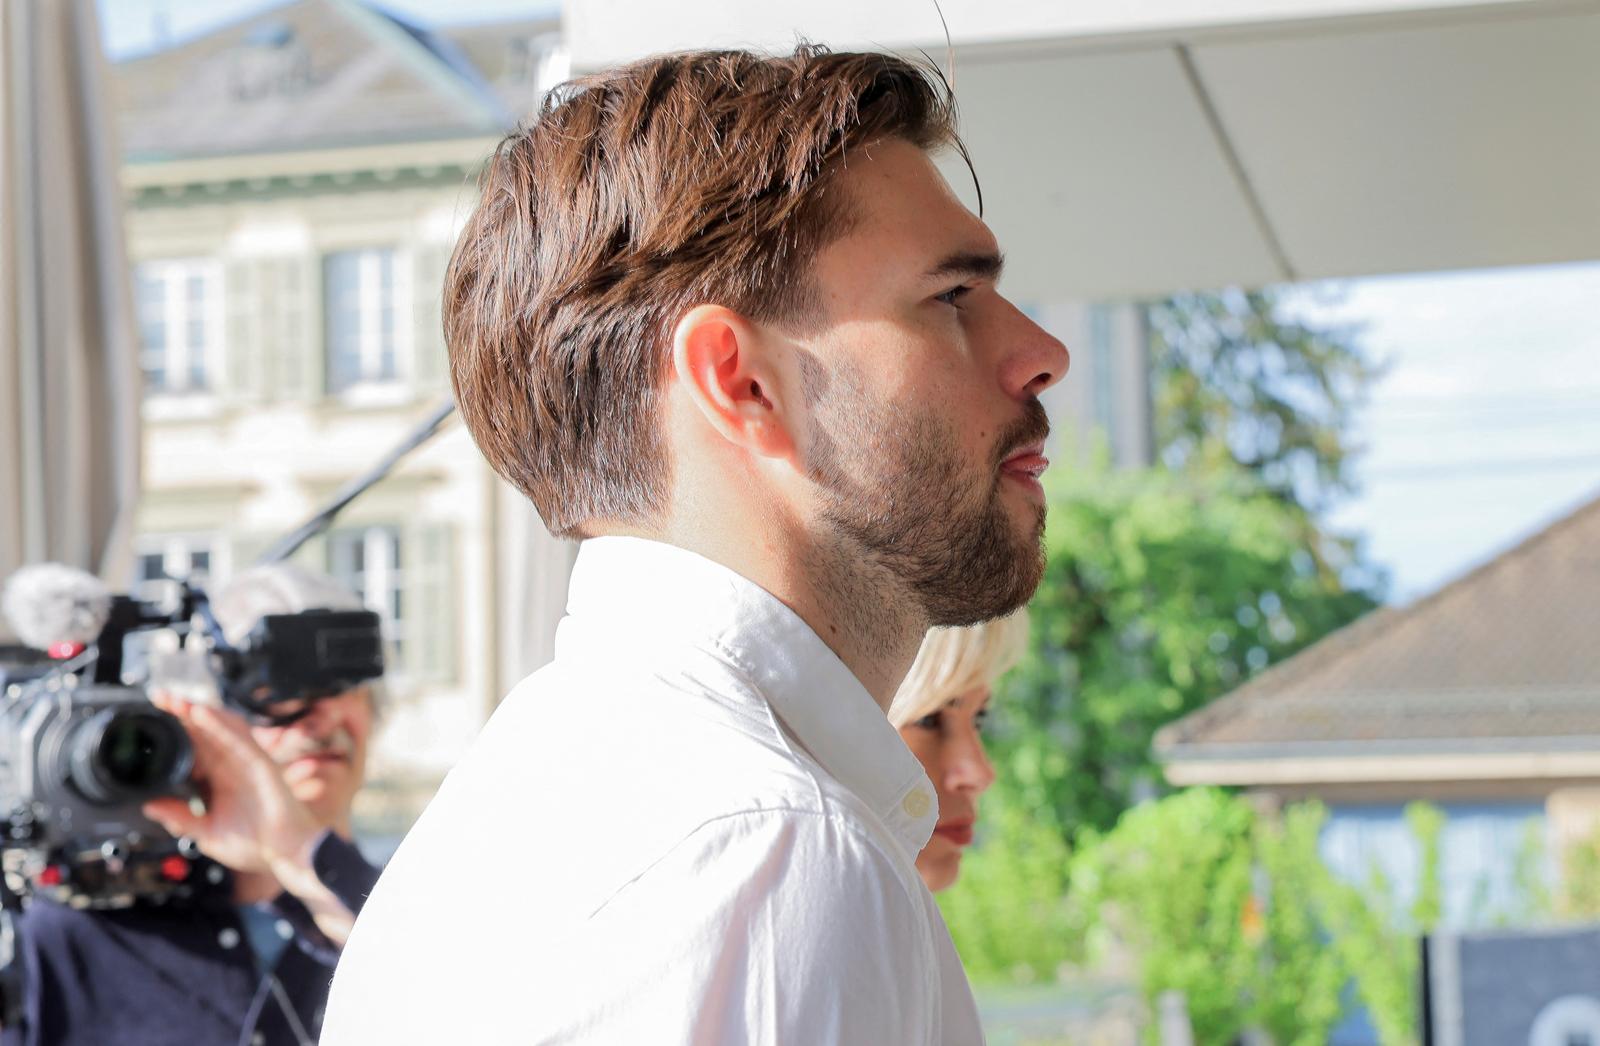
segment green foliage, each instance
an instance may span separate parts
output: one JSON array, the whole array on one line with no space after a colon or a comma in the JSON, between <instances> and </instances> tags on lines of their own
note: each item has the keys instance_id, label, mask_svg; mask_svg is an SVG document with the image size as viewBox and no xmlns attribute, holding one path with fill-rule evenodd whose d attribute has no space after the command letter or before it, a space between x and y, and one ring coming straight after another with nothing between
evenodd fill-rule
<instances>
[{"instance_id":1,"label":"green foliage","mask_svg":"<svg viewBox=\"0 0 1600 1046\"><path fill-rule=\"evenodd\" d=\"M1513 881L1519 905L1505 914L1504 925L1531 925L1547 920L1555 908L1556 898L1551 886L1551 869L1544 837L1544 821L1538 817L1529 817L1524 825L1521 839L1514 861Z\"/></svg>"},{"instance_id":2,"label":"green foliage","mask_svg":"<svg viewBox=\"0 0 1600 1046\"><path fill-rule=\"evenodd\" d=\"M1139 957L1141 987L1148 1000L1174 988L1186 994L1197 1043L1228 1043L1247 1026L1244 1003L1256 975L1256 958L1242 943L1243 923L1252 900L1251 836L1255 816L1245 803L1215 790L1196 789L1130 811L1104 838L1087 832L1072 872L1073 900L1086 923L1105 918L1117 939L1133 946Z\"/></svg>"},{"instance_id":3,"label":"green foliage","mask_svg":"<svg viewBox=\"0 0 1600 1046\"><path fill-rule=\"evenodd\" d=\"M1165 990L1184 992L1198 1044L1229 1044L1246 1028L1259 1027L1284 1046L1305 1046L1325 1042L1341 1013L1341 991L1349 973L1326 944L1320 922L1305 898L1326 874L1315 849L1323 811L1314 807L1292 810L1280 821L1260 817L1246 800L1212 789L1194 789L1132 810L1104 838L1089 832L1073 867L1073 901L1088 925L1102 919L1138 954L1142 990L1152 1002Z\"/></svg>"},{"instance_id":4,"label":"green foliage","mask_svg":"<svg viewBox=\"0 0 1600 1046\"><path fill-rule=\"evenodd\" d=\"M1418 949L1415 937L1395 924L1390 903L1329 874L1313 880L1309 897L1328 936L1328 947L1354 980L1358 1000L1363 1004L1384 1046L1416 1046L1416 1028ZM1392 894L1391 887L1380 892Z\"/></svg>"},{"instance_id":5,"label":"green foliage","mask_svg":"<svg viewBox=\"0 0 1600 1046\"><path fill-rule=\"evenodd\" d=\"M1353 448L1349 428L1352 414L1377 370L1356 345L1351 330L1314 327L1294 317L1278 292L1232 290L1177 295L1147 306L1158 460L1172 470L1208 475L1234 462L1256 476L1268 491L1314 516L1351 488L1347 467Z\"/></svg>"},{"instance_id":6,"label":"green foliage","mask_svg":"<svg viewBox=\"0 0 1600 1046\"><path fill-rule=\"evenodd\" d=\"M1280 819L1261 818L1255 831L1256 858L1268 893L1264 947L1268 959L1254 1019L1279 1046L1322 1046L1342 1015L1342 989L1350 977L1350 969L1328 945L1326 924L1314 901L1318 889L1332 878L1319 857L1318 840L1327 813L1318 803L1305 803L1285 809Z\"/></svg>"},{"instance_id":7,"label":"green foliage","mask_svg":"<svg viewBox=\"0 0 1600 1046\"><path fill-rule=\"evenodd\" d=\"M1414 802L1407 806L1404 813L1408 825L1419 844L1421 859L1420 880L1411 913L1411 925L1420 933L1430 932L1439 925L1443 909L1443 895L1441 874L1442 840L1445 816L1438 808L1426 803Z\"/></svg>"},{"instance_id":8,"label":"green foliage","mask_svg":"<svg viewBox=\"0 0 1600 1046\"><path fill-rule=\"evenodd\" d=\"M1029 809L1044 809L1065 834L1083 825L1107 830L1135 797L1160 789L1160 776L1149 749L1157 728L1210 701L1264 668L1353 619L1375 604L1367 593L1348 591L1306 552L1301 519L1294 509L1237 475L1205 483L1159 471L1113 472L1088 467L1054 483L1047 531L1048 566L1032 607L1030 655L1004 682L992 744L1001 776Z\"/></svg>"},{"instance_id":9,"label":"green foliage","mask_svg":"<svg viewBox=\"0 0 1600 1046\"><path fill-rule=\"evenodd\" d=\"M982 844L964 856L959 882L937 897L970 978L983 982L1037 983L1054 981L1062 965L1078 957L1082 929L1072 923L1066 903L1070 854L1064 836L1054 824L1036 817L1012 795L991 793L982 803Z\"/></svg>"},{"instance_id":10,"label":"green foliage","mask_svg":"<svg viewBox=\"0 0 1600 1046\"><path fill-rule=\"evenodd\" d=\"M1281 1046L1323 1044L1341 1017L1344 987L1352 981L1385 1046L1416 1046L1418 933L1438 918L1438 862L1424 857L1413 912L1422 924L1393 905L1397 885L1380 879L1363 888L1338 880L1319 859L1318 839L1327 811L1314 801L1291 806L1275 815L1260 815L1248 800L1214 789L1193 789L1130 810L1110 833L1085 832L1073 861L1070 899L1075 918L1088 936L1130 946L1137 957L1142 991L1152 1004L1164 990L1180 990L1186 995L1197 1044L1230 1044L1245 1028L1259 1028ZM1406 817L1424 853L1438 852L1444 816L1428 805L1413 804Z\"/></svg>"}]
</instances>

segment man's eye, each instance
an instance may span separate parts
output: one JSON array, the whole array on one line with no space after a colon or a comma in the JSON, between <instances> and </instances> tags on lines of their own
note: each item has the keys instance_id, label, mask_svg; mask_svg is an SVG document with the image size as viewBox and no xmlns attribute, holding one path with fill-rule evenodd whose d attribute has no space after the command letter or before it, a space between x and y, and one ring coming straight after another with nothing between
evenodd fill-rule
<instances>
[{"instance_id":1,"label":"man's eye","mask_svg":"<svg viewBox=\"0 0 1600 1046\"><path fill-rule=\"evenodd\" d=\"M934 712L914 721L912 725L920 729L931 730L939 730L942 726L942 714L939 712Z\"/></svg>"},{"instance_id":2,"label":"man's eye","mask_svg":"<svg viewBox=\"0 0 1600 1046\"><path fill-rule=\"evenodd\" d=\"M935 300L954 307L958 307L958 303L961 298L967 294L970 288L966 286L957 286L940 294L935 296Z\"/></svg>"}]
</instances>

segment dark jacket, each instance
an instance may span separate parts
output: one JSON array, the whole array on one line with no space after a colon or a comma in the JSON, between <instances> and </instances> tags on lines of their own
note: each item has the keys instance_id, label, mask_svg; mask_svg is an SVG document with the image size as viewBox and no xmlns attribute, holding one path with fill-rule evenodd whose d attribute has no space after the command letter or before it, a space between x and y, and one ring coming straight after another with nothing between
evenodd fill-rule
<instances>
[{"instance_id":1,"label":"dark jacket","mask_svg":"<svg viewBox=\"0 0 1600 1046\"><path fill-rule=\"evenodd\" d=\"M287 939L271 971L261 971L238 909L225 894L212 901L87 912L40 900L30 905L19 922L19 950L23 961L25 1025L0 1034L4 1046L315 1046L339 950L318 931L305 907L286 893L269 903L275 930ZM317 846L312 864L322 882L353 912L358 911L379 874L350 843L329 832Z\"/></svg>"}]
</instances>

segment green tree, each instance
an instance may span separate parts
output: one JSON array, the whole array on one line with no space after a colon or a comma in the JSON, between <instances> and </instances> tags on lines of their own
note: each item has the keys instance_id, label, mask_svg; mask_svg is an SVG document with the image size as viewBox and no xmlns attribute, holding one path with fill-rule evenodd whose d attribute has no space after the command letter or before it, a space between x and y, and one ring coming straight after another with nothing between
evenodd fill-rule
<instances>
[{"instance_id":1,"label":"green tree","mask_svg":"<svg viewBox=\"0 0 1600 1046\"><path fill-rule=\"evenodd\" d=\"M1237 467L1256 479L1264 490L1298 510L1300 540L1321 571L1355 587L1377 590L1383 578L1364 561L1358 539L1329 532L1320 522L1329 507L1354 490L1349 465L1358 448L1352 429L1353 417L1379 369L1362 350L1351 327L1332 328L1308 322L1291 307L1292 300L1283 290L1232 290L1181 294L1147 305L1156 462L1171 470L1202 479Z\"/></svg>"},{"instance_id":2,"label":"green tree","mask_svg":"<svg viewBox=\"0 0 1600 1046\"><path fill-rule=\"evenodd\" d=\"M1348 466L1355 448L1350 422L1377 370L1356 342L1353 329L1317 326L1295 315L1280 290L1231 290L1177 295L1145 306L1150 342L1157 461L1172 470L1205 476L1234 463L1257 477L1266 490L1316 516L1352 489Z\"/></svg>"}]
</instances>

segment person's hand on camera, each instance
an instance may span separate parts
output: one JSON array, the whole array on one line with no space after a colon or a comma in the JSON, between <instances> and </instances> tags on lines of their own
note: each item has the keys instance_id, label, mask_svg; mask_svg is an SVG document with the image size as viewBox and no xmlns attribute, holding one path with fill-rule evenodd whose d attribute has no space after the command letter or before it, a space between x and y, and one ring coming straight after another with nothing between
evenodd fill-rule
<instances>
[{"instance_id":1,"label":"person's hand on camera","mask_svg":"<svg viewBox=\"0 0 1600 1046\"><path fill-rule=\"evenodd\" d=\"M304 803L294 796L284 779L281 767L257 744L245 722L235 714L213 706L196 704L165 694L155 694L152 702L182 721L194 744L195 758L193 778L205 803L205 811L197 814L185 799L165 798L148 802L144 812L174 835L191 837L204 854L239 873L266 873L274 875L285 888L295 892L291 880L309 868L311 851L324 829Z\"/></svg>"}]
</instances>

